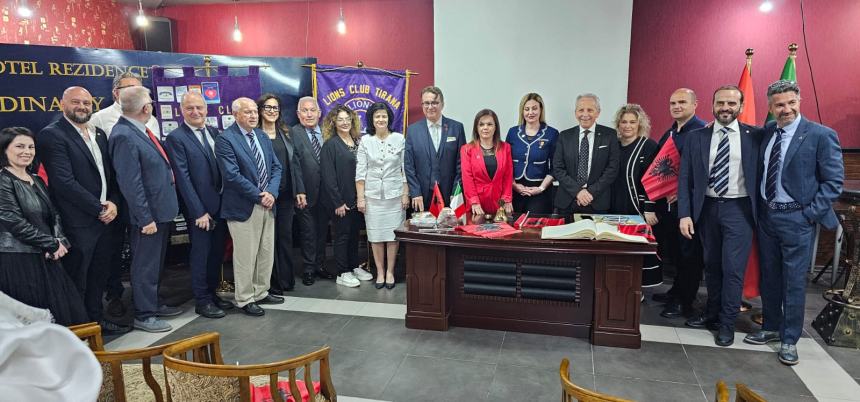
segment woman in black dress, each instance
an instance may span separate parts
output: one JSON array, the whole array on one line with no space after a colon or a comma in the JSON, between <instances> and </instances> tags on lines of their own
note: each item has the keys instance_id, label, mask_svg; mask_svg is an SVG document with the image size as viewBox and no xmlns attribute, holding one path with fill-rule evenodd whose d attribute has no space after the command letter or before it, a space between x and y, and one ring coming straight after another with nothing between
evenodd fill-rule
<instances>
[{"instance_id":1,"label":"woman in black dress","mask_svg":"<svg viewBox=\"0 0 860 402\"><path fill-rule=\"evenodd\" d=\"M49 199L45 185L39 177L26 171L35 156L34 136L28 129L20 127L0 129L0 231L0 290L16 300L34 307L49 309L57 324L70 325L88 322L88 318L81 297L58 260L68 252L69 245L62 230L59 216Z\"/></svg>"},{"instance_id":2,"label":"woman in black dress","mask_svg":"<svg viewBox=\"0 0 860 402\"><path fill-rule=\"evenodd\" d=\"M615 115L615 124L620 144L619 173L612 185L610 211L615 214L636 215L643 216L648 224L654 226L658 221L653 211L654 203L648 199L642 184L641 179L654 157L657 150L657 143L649 138L650 128L650 120L639 104L626 104L619 109ZM643 288L658 286L662 283L662 272L659 262L655 256L648 256L643 260L642 283Z\"/></svg>"}]
</instances>

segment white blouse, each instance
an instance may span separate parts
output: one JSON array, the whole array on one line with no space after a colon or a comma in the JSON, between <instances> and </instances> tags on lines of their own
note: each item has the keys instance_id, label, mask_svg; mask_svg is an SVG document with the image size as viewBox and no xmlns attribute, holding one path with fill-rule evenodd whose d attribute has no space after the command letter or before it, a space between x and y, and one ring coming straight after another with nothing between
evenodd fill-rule
<instances>
[{"instance_id":1,"label":"white blouse","mask_svg":"<svg viewBox=\"0 0 860 402\"><path fill-rule=\"evenodd\" d=\"M362 137L357 152L356 181L365 180L365 197L379 199L389 199L402 196L404 184L407 180L403 170L405 138L401 133L391 133L383 141L376 136L366 135Z\"/></svg>"}]
</instances>

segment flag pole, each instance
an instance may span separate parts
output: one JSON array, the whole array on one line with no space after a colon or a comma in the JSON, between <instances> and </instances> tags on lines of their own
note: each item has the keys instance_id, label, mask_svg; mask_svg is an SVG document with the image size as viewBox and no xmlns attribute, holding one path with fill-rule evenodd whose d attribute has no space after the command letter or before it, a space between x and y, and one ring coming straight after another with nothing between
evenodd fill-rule
<instances>
[{"instance_id":1,"label":"flag pole","mask_svg":"<svg viewBox=\"0 0 860 402\"><path fill-rule=\"evenodd\" d=\"M751 76L752 74L751 68L752 62L752 58L754 54L754 50L753 48L749 48L745 50L746 58L746 64L748 69L750 73Z\"/></svg>"}]
</instances>

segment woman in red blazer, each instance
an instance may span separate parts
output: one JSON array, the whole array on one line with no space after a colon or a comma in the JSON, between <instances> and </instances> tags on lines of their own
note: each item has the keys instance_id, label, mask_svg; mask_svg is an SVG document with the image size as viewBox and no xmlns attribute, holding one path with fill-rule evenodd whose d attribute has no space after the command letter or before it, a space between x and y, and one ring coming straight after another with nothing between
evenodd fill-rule
<instances>
[{"instance_id":1,"label":"woman in red blazer","mask_svg":"<svg viewBox=\"0 0 860 402\"><path fill-rule=\"evenodd\" d=\"M500 140L500 130L497 114L490 109L482 109L476 116L474 120L472 140L461 147L460 153L462 182L465 201L474 215L494 214L499 207L499 200L503 200L504 209L509 215L512 211L512 187L513 175L510 145Z\"/></svg>"}]
</instances>

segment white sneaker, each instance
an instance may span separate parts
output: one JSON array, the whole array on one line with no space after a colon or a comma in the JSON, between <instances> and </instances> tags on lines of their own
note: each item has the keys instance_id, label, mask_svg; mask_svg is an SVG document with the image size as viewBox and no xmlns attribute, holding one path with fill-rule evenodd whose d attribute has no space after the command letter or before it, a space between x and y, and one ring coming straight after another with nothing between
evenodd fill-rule
<instances>
[{"instance_id":1,"label":"white sneaker","mask_svg":"<svg viewBox=\"0 0 860 402\"><path fill-rule=\"evenodd\" d=\"M365 270L359 267L353 269L353 273L356 278L362 281L369 281L373 279L373 275L368 272Z\"/></svg>"},{"instance_id":2,"label":"white sneaker","mask_svg":"<svg viewBox=\"0 0 860 402\"><path fill-rule=\"evenodd\" d=\"M356 287L360 286L360 280L356 279L352 272L347 272L338 276L336 280L336 284L339 285L349 287Z\"/></svg>"}]
</instances>

